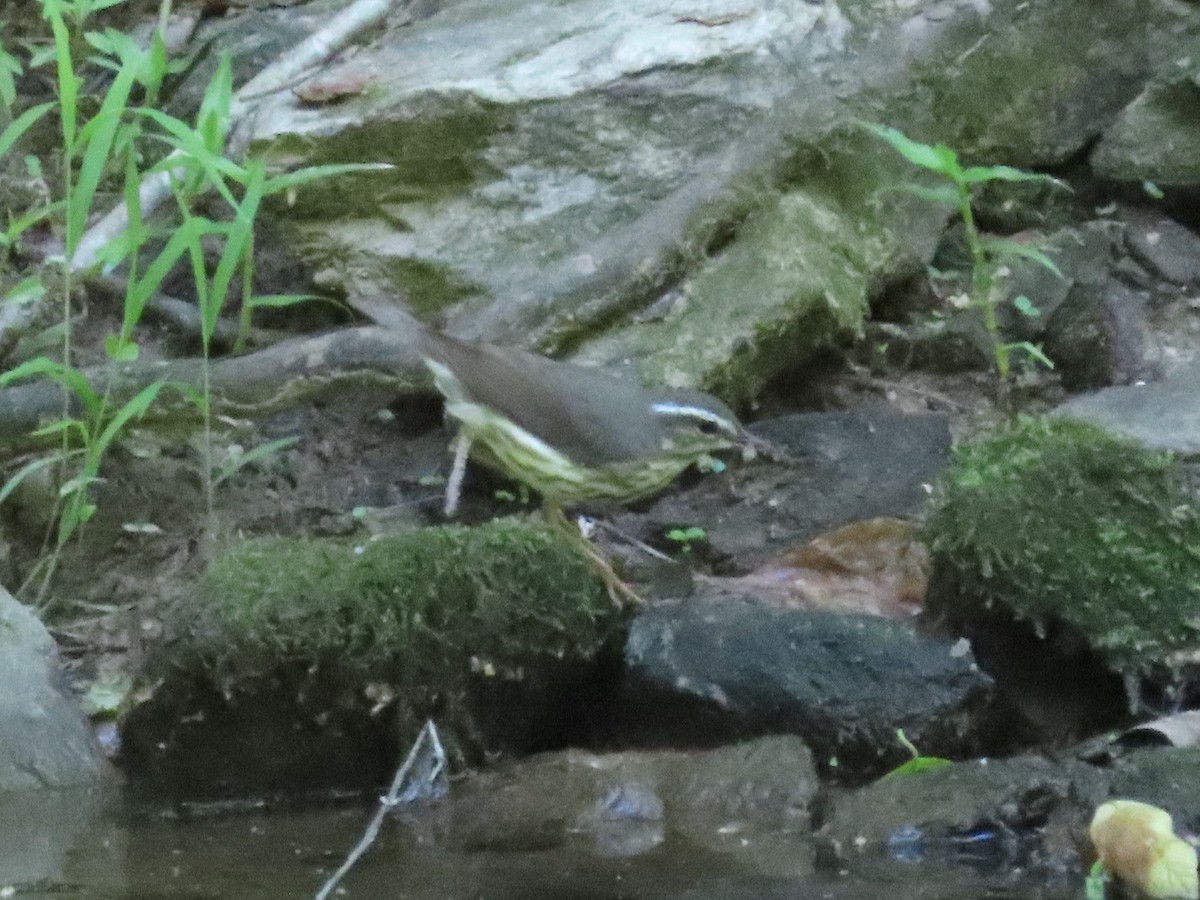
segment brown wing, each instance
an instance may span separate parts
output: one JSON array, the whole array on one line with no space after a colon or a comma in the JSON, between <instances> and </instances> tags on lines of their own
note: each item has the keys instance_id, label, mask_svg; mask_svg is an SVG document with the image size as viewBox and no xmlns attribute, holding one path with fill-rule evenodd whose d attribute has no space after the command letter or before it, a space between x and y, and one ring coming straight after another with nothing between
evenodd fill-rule
<instances>
[{"instance_id":1,"label":"brown wing","mask_svg":"<svg viewBox=\"0 0 1200 900\"><path fill-rule=\"evenodd\" d=\"M457 377L472 400L497 411L581 464L592 466L649 456L659 450L662 437L661 425L650 409L650 393L640 386L598 370L561 362L516 349L474 344L426 332L421 345L424 354L447 366Z\"/></svg>"}]
</instances>

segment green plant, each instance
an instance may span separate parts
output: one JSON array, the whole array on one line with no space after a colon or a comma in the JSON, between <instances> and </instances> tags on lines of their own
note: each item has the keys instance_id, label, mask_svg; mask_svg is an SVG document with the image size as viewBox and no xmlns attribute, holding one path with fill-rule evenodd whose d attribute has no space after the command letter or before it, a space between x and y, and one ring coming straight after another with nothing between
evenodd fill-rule
<instances>
[{"instance_id":1,"label":"green plant","mask_svg":"<svg viewBox=\"0 0 1200 900\"><path fill-rule=\"evenodd\" d=\"M1002 335L997 310L1004 299L997 287L997 278L1004 264L1018 258L1029 259L1061 276L1061 272L1045 251L1033 245L981 233L975 220L970 193L974 186L997 181L1042 181L1064 186L1061 182L1046 175L1028 172L1008 166L962 166L956 152L943 144L929 145L910 139L897 129L872 123L863 123L863 127L885 141L910 162L941 177L946 183L933 187L914 184L904 185L904 189L924 199L954 208L964 224L964 235L972 265L969 291L963 305L980 311L990 341L996 371L1002 382L1010 378L1014 352L1052 369L1054 365L1037 346L1027 341L1007 342ZM1040 312L1024 295L1010 301L1023 316L1036 317Z\"/></svg>"},{"instance_id":2,"label":"green plant","mask_svg":"<svg viewBox=\"0 0 1200 900\"><path fill-rule=\"evenodd\" d=\"M911 754L912 758L883 775L884 779L914 775L918 773L951 766L951 761L941 757L922 756L917 748L906 736L903 729L897 728L896 733L897 739L901 746Z\"/></svg>"},{"instance_id":3,"label":"green plant","mask_svg":"<svg viewBox=\"0 0 1200 900\"><path fill-rule=\"evenodd\" d=\"M1085 879L1085 894L1086 900L1105 900L1106 895L1107 873L1103 864L1100 860L1096 860L1092 865Z\"/></svg>"},{"instance_id":4,"label":"green plant","mask_svg":"<svg viewBox=\"0 0 1200 900\"><path fill-rule=\"evenodd\" d=\"M707 536L703 528L696 526L691 526L686 528L676 528L669 530L666 534L667 539L680 545L683 553L691 553L694 543L705 540Z\"/></svg>"},{"instance_id":5,"label":"green plant","mask_svg":"<svg viewBox=\"0 0 1200 900\"><path fill-rule=\"evenodd\" d=\"M176 264L187 256L201 314L203 381L200 391L179 388L202 412L204 427L204 480L210 512L213 487L242 465L281 449L288 442L270 442L247 452L218 470L212 461L209 361L212 338L237 272L241 271L241 348L255 308L301 302L307 297L253 295L253 227L263 198L331 175L375 166L318 166L270 177L257 159L238 164L223 155L233 96L229 59L222 60L206 91L194 127L151 106L172 67L158 32L145 50L117 31L85 31L89 15L124 0L39 0L53 40L46 49L33 54L29 65L54 64L58 98L25 111L0 130L0 158L41 118L56 108L61 132L61 199L22 214L0 236L0 252L10 248L32 224L52 216L62 216L65 246L55 290L60 292L62 325L59 359L40 356L0 376L0 386L28 377L50 378L63 387L61 418L34 431L34 438L58 437L58 449L21 467L0 490L2 501L29 475L52 466L60 484L51 552L39 595L44 594L62 546L96 512L93 491L104 456L128 425L151 409L165 385L151 384L120 404L112 400L112 378L97 387L73 363L71 298L77 274L73 263L102 182L120 182L128 211L128 225L98 253L99 262L110 268L124 265L125 294L120 328L105 341L105 351L113 366L138 359L137 330L147 303ZM180 220L148 263L142 258L161 233L141 218L139 195L144 179L160 171L169 172ZM94 115L81 116L79 59L90 48L89 62L114 73ZM195 214L201 195L215 190L228 206L230 219L219 221ZM19 62L0 47L0 106L9 109L7 85L21 70ZM37 276L29 276L7 291L5 299L27 302L46 292ZM216 240L222 251L211 274L206 267L202 241ZM165 144L173 153L148 166L154 149ZM135 90L140 90L145 105L130 107Z\"/></svg>"},{"instance_id":6,"label":"green plant","mask_svg":"<svg viewBox=\"0 0 1200 900\"><path fill-rule=\"evenodd\" d=\"M1192 652L1200 618L1200 511L1195 502L1195 481L1184 465L1165 453L1151 451L1087 424L1066 420L1031 420L955 448L954 462L939 482L921 538L930 550L933 568L925 611L950 625L1008 618L1044 635L1057 628L1076 636L1115 671L1141 673Z\"/></svg>"}]
</instances>

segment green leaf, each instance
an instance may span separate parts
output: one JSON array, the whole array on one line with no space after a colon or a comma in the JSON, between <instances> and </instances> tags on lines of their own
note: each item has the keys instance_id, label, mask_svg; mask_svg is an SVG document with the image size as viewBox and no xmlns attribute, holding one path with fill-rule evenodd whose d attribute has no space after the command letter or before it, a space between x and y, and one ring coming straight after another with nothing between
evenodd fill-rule
<instances>
[{"instance_id":1,"label":"green leaf","mask_svg":"<svg viewBox=\"0 0 1200 900\"><path fill-rule=\"evenodd\" d=\"M1147 179L1142 182L1142 189L1150 198L1157 200L1161 200L1165 197L1165 193L1159 188L1157 184L1152 181Z\"/></svg>"},{"instance_id":2,"label":"green leaf","mask_svg":"<svg viewBox=\"0 0 1200 900\"><path fill-rule=\"evenodd\" d=\"M1028 259L1041 265L1059 277L1065 277L1055 263L1044 250L1034 244L1014 241L1006 238L995 238L987 237L980 239L984 249L996 258L1005 260L1017 258Z\"/></svg>"},{"instance_id":3,"label":"green leaf","mask_svg":"<svg viewBox=\"0 0 1200 900\"><path fill-rule=\"evenodd\" d=\"M197 114L195 129L209 152L215 154L223 154L230 122L230 112L232 100L232 76L231 55L226 52L221 55L219 63L206 89Z\"/></svg>"},{"instance_id":4,"label":"green leaf","mask_svg":"<svg viewBox=\"0 0 1200 900\"><path fill-rule=\"evenodd\" d=\"M895 128L872 123L862 123L863 127L870 131L888 143L911 163L935 172L946 175L958 170L956 154L942 145L932 146L912 140Z\"/></svg>"},{"instance_id":5,"label":"green leaf","mask_svg":"<svg viewBox=\"0 0 1200 900\"><path fill-rule=\"evenodd\" d=\"M951 760L938 757L918 756L894 768L883 776L883 780L914 775L919 773L947 767L952 765Z\"/></svg>"},{"instance_id":6,"label":"green leaf","mask_svg":"<svg viewBox=\"0 0 1200 900\"><path fill-rule=\"evenodd\" d=\"M56 105L52 102L47 102L31 107L25 111L0 132L0 157L3 157L27 130Z\"/></svg>"},{"instance_id":7,"label":"green leaf","mask_svg":"<svg viewBox=\"0 0 1200 900\"><path fill-rule=\"evenodd\" d=\"M133 362L139 357L139 346L135 341L127 339L120 335L109 335L105 340L105 351L109 358L117 362Z\"/></svg>"},{"instance_id":8,"label":"green leaf","mask_svg":"<svg viewBox=\"0 0 1200 900\"><path fill-rule=\"evenodd\" d=\"M149 103L153 103L159 92L167 72L168 62L168 55L161 29L155 28L152 35L151 43L144 68L141 74L141 80L145 88Z\"/></svg>"},{"instance_id":9,"label":"green leaf","mask_svg":"<svg viewBox=\"0 0 1200 900\"><path fill-rule=\"evenodd\" d=\"M81 371L67 367L46 357L36 357L0 375L0 386L5 386L25 378L40 376L49 377L75 393L83 403L90 414L98 413L100 406L100 398Z\"/></svg>"},{"instance_id":10,"label":"green leaf","mask_svg":"<svg viewBox=\"0 0 1200 900\"><path fill-rule=\"evenodd\" d=\"M1096 860L1091 867L1085 881L1085 900L1105 900L1107 875L1103 864L1100 860Z\"/></svg>"},{"instance_id":11,"label":"green leaf","mask_svg":"<svg viewBox=\"0 0 1200 900\"><path fill-rule=\"evenodd\" d=\"M127 294L125 315L127 321L139 322L145 305L184 253L199 247L201 238L205 235L222 230L203 217L189 217L177 228L158 255L147 268L145 273L138 282L136 288Z\"/></svg>"},{"instance_id":12,"label":"green leaf","mask_svg":"<svg viewBox=\"0 0 1200 900\"><path fill-rule=\"evenodd\" d=\"M65 497L85 491L87 487L99 480L97 477L80 474L69 479L60 486L58 493L60 497Z\"/></svg>"},{"instance_id":13,"label":"green leaf","mask_svg":"<svg viewBox=\"0 0 1200 900\"><path fill-rule=\"evenodd\" d=\"M16 98L16 85L14 76L19 77L22 73L22 68L19 61L4 49L3 43L0 41L0 105L11 114L11 110Z\"/></svg>"},{"instance_id":14,"label":"green leaf","mask_svg":"<svg viewBox=\"0 0 1200 900\"><path fill-rule=\"evenodd\" d=\"M156 382L143 388L125 403L121 407L107 424L100 435L96 445L96 451L98 456L104 453L112 441L121 431L129 421L135 418L141 418L154 402L166 382Z\"/></svg>"},{"instance_id":15,"label":"green leaf","mask_svg":"<svg viewBox=\"0 0 1200 900\"><path fill-rule=\"evenodd\" d=\"M275 454L298 443L299 437L293 436L266 442L229 460L222 468L221 472L213 480L214 487L234 474L246 465Z\"/></svg>"},{"instance_id":16,"label":"green leaf","mask_svg":"<svg viewBox=\"0 0 1200 900\"><path fill-rule=\"evenodd\" d=\"M38 458L24 465L8 479L0 490L0 504L9 497L13 492L25 479L48 466L55 464L61 459L60 455L56 454Z\"/></svg>"},{"instance_id":17,"label":"green leaf","mask_svg":"<svg viewBox=\"0 0 1200 900\"><path fill-rule=\"evenodd\" d=\"M73 430L77 430L83 433L83 423L76 419L59 419L38 428L31 432L31 436L36 437L48 437Z\"/></svg>"},{"instance_id":18,"label":"green leaf","mask_svg":"<svg viewBox=\"0 0 1200 900\"><path fill-rule=\"evenodd\" d=\"M137 113L150 119L160 126L168 136L170 144L191 159L201 167L211 184L233 209L238 205L224 180L226 176L240 183L245 179L244 169L220 154L211 152L196 131L179 119L151 108L138 108ZM164 170L169 171L181 165L181 160L168 157L150 169L148 173Z\"/></svg>"},{"instance_id":19,"label":"green leaf","mask_svg":"<svg viewBox=\"0 0 1200 900\"><path fill-rule=\"evenodd\" d=\"M274 176L266 181L263 192L267 195L271 195L322 179L344 174L381 171L394 169L394 165L381 163L363 163L359 164L334 164L311 166Z\"/></svg>"},{"instance_id":20,"label":"green leaf","mask_svg":"<svg viewBox=\"0 0 1200 900\"><path fill-rule=\"evenodd\" d=\"M935 186L926 186L913 183L900 185L897 189L908 193L930 202L957 208L962 203L962 196L957 188L952 184L943 184Z\"/></svg>"},{"instance_id":21,"label":"green leaf","mask_svg":"<svg viewBox=\"0 0 1200 900\"><path fill-rule=\"evenodd\" d=\"M317 295L301 294L278 294L274 295L253 295L246 303L251 308L277 308L288 307L309 302L321 302L329 299Z\"/></svg>"},{"instance_id":22,"label":"green leaf","mask_svg":"<svg viewBox=\"0 0 1200 900\"><path fill-rule=\"evenodd\" d=\"M89 211L104 168L109 159L115 133L127 106L129 94L135 81L137 60L125 59L121 69L109 88L98 112L89 125L94 125L94 130L86 144L80 169L73 194L67 227L66 245L68 257L72 256L84 231Z\"/></svg>"},{"instance_id":23,"label":"green leaf","mask_svg":"<svg viewBox=\"0 0 1200 900\"><path fill-rule=\"evenodd\" d=\"M46 0L43 4L43 14L50 23L54 39L54 53L59 93L59 105L64 147L69 158L72 154L77 132L78 80L75 74L70 48L71 41L69 32L62 15L61 6L58 0Z\"/></svg>"},{"instance_id":24,"label":"green leaf","mask_svg":"<svg viewBox=\"0 0 1200 900\"><path fill-rule=\"evenodd\" d=\"M4 234L4 241L10 244L24 232L37 223L56 214L65 209L65 201L55 201L49 205L31 210L11 222Z\"/></svg>"},{"instance_id":25,"label":"green leaf","mask_svg":"<svg viewBox=\"0 0 1200 900\"><path fill-rule=\"evenodd\" d=\"M45 295L46 289L37 275L26 277L7 291L0 302L19 305L31 303Z\"/></svg>"},{"instance_id":26,"label":"green leaf","mask_svg":"<svg viewBox=\"0 0 1200 900\"><path fill-rule=\"evenodd\" d=\"M1036 362L1052 370L1055 368L1054 364L1044 353L1040 347L1027 341L1022 341L1002 345L1009 350L1018 350L1023 352Z\"/></svg>"},{"instance_id":27,"label":"green leaf","mask_svg":"<svg viewBox=\"0 0 1200 900\"><path fill-rule=\"evenodd\" d=\"M996 181L1021 182L1039 181L1054 184L1064 188L1069 187L1063 182L1046 174L1030 172L1008 166L979 166L966 168L962 174L963 180L968 183L976 183Z\"/></svg>"},{"instance_id":28,"label":"green leaf","mask_svg":"<svg viewBox=\"0 0 1200 900\"><path fill-rule=\"evenodd\" d=\"M207 302L201 305L202 325L202 336L206 343L210 340L226 298L229 284L240 262L245 264L249 257L254 223L263 194L265 179L265 166L260 160L254 160L247 164L246 170L248 175L245 194L241 203L236 208L236 216L227 236L220 260L214 273Z\"/></svg>"},{"instance_id":29,"label":"green leaf","mask_svg":"<svg viewBox=\"0 0 1200 900\"><path fill-rule=\"evenodd\" d=\"M1028 297L1022 294L1015 297L1011 301L1014 307L1025 317L1031 319L1036 319L1041 317L1042 313L1040 309L1036 307Z\"/></svg>"}]
</instances>

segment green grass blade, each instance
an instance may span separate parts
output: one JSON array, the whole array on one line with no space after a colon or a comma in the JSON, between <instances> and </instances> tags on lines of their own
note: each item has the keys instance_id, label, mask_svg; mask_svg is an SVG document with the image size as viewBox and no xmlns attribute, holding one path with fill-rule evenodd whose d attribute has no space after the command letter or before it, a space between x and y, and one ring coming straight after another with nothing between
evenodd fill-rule
<instances>
[{"instance_id":1,"label":"green grass blade","mask_svg":"<svg viewBox=\"0 0 1200 900\"><path fill-rule=\"evenodd\" d=\"M23 304L32 302L45 295L46 289L38 276L34 275L25 278L7 290L0 300L2 304Z\"/></svg>"},{"instance_id":2,"label":"green grass blade","mask_svg":"<svg viewBox=\"0 0 1200 900\"><path fill-rule=\"evenodd\" d=\"M222 254L213 276L208 301L201 310L203 332L206 340L211 339L218 318L227 296L228 287L239 263L246 258L252 237L254 224L263 194L265 179L265 169L262 162L256 160L247 164L248 181L242 203L236 208L236 216L228 234Z\"/></svg>"},{"instance_id":3,"label":"green grass blade","mask_svg":"<svg viewBox=\"0 0 1200 900\"><path fill-rule=\"evenodd\" d=\"M34 106L25 111L0 132L0 157L6 155L12 147L28 129L56 105L51 101Z\"/></svg>"},{"instance_id":4,"label":"green grass blade","mask_svg":"<svg viewBox=\"0 0 1200 900\"><path fill-rule=\"evenodd\" d=\"M1020 242L1005 238L985 238L981 240L985 249L997 259L1006 260L1016 258L1024 258L1035 262L1062 278L1063 274L1050 256L1042 249L1036 245Z\"/></svg>"},{"instance_id":5,"label":"green grass blade","mask_svg":"<svg viewBox=\"0 0 1200 900\"><path fill-rule=\"evenodd\" d=\"M127 105L128 98L136 77L139 60L128 56L113 81L93 121L94 127L84 149L81 167L78 175L67 228L66 244L68 257L72 256L85 228L88 214L103 171L109 160L114 137Z\"/></svg>"},{"instance_id":6,"label":"green grass blade","mask_svg":"<svg viewBox=\"0 0 1200 900\"><path fill-rule=\"evenodd\" d=\"M45 357L36 357L0 375L0 388L25 378L41 376L50 378L70 390L79 397L90 415L98 414L101 404L101 399L82 372Z\"/></svg>"},{"instance_id":7,"label":"green grass blade","mask_svg":"<svg viewBox=\"0 0 1200 900\"><path fill-rule=\"evenodd\" d=\"M101 456L116 437L133 418L141 418L157 398L166 382L156 382L146 386L121 406L104 428L96 442L96 454Z\"/></svg>"},{"instance_id":8,"label":"green grass blade","mask_svg":"<svg viewBox=\"0 0 1200 900\"><path fill-rule=\"evenodd\" d=\"M249 298L246 302L252 308L283 308L298 305L309 302L322 302L330 299L318 295L304 294L275 294L271 295L256 295ZM335 302L335 306L342 307Z\"/></svg>"},{"instance_id":9,"label":"green grass blade","mask_svg":"<svg viewBox=\"0 0 1200 900\"><path fill-rule=\"evenodd\" d=\"M167 243L151 263L133 290L127 294L125 315L131 321L140 321L145 305L185 252L198 245L204 235L219 231L221 227L202 217L189 217L174 231Z\"/></svg>"},{"instance_id":10,"label":"green grass blade","mask_svg":"<svg viewBox=\"0 0 1200 900\"><path fill-rule=\"evenodd\" d=\"M247 465L275 454L282 450L292 447L300 441L295 435L266 442L238 456L227 463L213 480L214 487L226 480Z\"/></svg>"},{"instance_id":11,"label":"green grass blade","mask_svg":"<svg viewBox=\"0 0 1200 900\"><path fill-rule=\"evenodd\" d=\"M43 14L50 23L54 39L54 56L58 81L60 116L65 150L70 154L74 145L77 132L78 83L74 70L70 47L71 43L69 31L63 18L59 0L43 0Z\"/></svg>"},{"instance_id":12,"label":"green grass blade","mask_svg":"<svg viewBox=\"0 0 1200 900\"><path fill-rule=\"evenodd\" d=\"M180 119L150 108L139 108L137 112L155 122L168 135L169 143L200 165L211 183L231 207L236 208L238 204L225 183L225 177L243 184L246 178L245 170L232 161L216 153L211 152L196 131ZM150 171L163 168L170 169L179 165L179 161L167 159Z\"/></svg>"},{"instance_id":13,"label":"green grass blade","mask_svg":"<svg viewBox=\"0 0 1200 900\"><path fill-rule=\"evenodd\" d=\"M1069 190L1069 186L1060 180L1044 174L1025 171L1009 166L999 165L997 166L983 166L969 167L962 172L963 180L969 183L977 183L995 181L1022 182L1043 182L1053 184Z\"/></svg>"},{"instance_id":14,"label":"green grass blade","mask_svg":"<svg viewBox=\"0 0 1200 900\"><path fill-rule=\"evenodd\" d=\"M318 180L342 174L389 170L394 168L392 164L378 163L363 163L359 164L333 164L312 166L274 176L266 181L264 191L268 196Z\"/></svg>"},{"instance_id":15,"label":"green grass blade","mask_svg":"<svg viewBox=\"0 0 1200 900\"><path fill-rule=\"evenodd\" d=\"M230 122L230 113L232 101L232 72L231 55L227 52L222 54L217 68L213 75L202 99L197 115L195 130L203 141L209 152L220 155L224 150Z\"/></svg>"},{"instance_id":16,"label":"green grass blade","mask_svg":"<svg viewBox=\"0 0 1200 900\"><path fill-rule=\"evenodd\" d=\"M26 478L45 468L58 462L62 458L58 453L36 459L24 465L8 479L0 490L0 503L3 503Z\"/></svg>"},{"instance_id":17,"label":"green grass blade","mask_svg":"<svg viewBox=\"0 0 1200 900\"><path fill-rule=\"evenodd\" d=\"M911 139L897 129L873 123L861 123L863 127L885 141L910 162L923 168L954 178L961 173L956 154L944 145L931 146Z\"/></svg>"},{"instance_id":18,"label":"green grass blade","mask_svg":"<svg viewBox=\"0 0 1200 900\"><path fill-rule=\"evenodd\" d=\"M37 223L54 215L65 209L65 202L60 200L29 211L12 221L4 233L3 242L10 245L25 231Z\"/></svg>"}]
</instances>

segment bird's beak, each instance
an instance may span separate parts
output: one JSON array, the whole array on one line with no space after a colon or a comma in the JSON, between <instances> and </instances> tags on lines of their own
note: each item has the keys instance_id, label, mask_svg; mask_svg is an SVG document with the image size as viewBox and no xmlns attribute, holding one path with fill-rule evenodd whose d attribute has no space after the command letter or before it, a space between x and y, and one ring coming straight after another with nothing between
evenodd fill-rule
<instances>
[{"instance_id":1,"label":"bird's beak","mask_svg":"<svg viewBox=\"0 0 1200 900\"><path fill-rule=\"evenodd\" d=\"M739 445L743 462L749 462L761 456L767 461L782 462L787 461L792 457L782 448L764 438L755 435L743 429Z\"/></svg>"}]
</instances>

